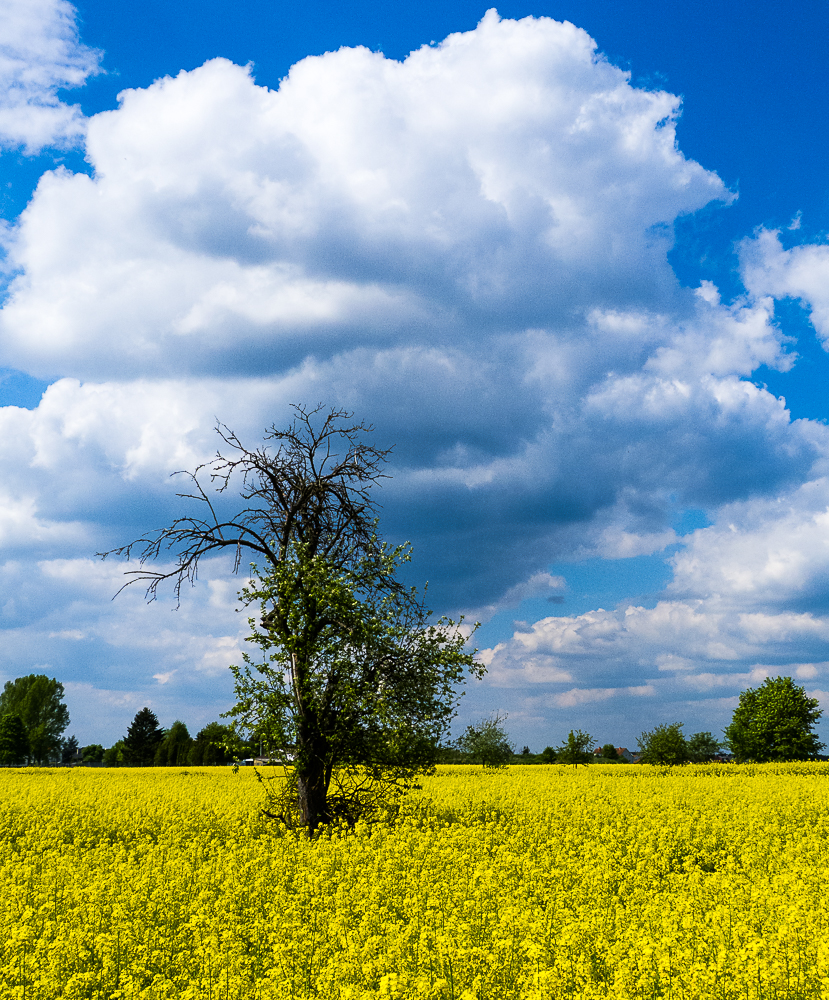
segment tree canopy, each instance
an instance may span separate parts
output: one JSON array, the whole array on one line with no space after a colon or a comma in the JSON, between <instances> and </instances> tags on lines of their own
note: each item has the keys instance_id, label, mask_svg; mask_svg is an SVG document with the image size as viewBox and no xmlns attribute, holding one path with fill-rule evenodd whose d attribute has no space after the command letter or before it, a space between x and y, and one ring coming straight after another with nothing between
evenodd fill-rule
<instances>
[{"instance_id":1,"label":"tree canopy","mask_svg":"<svg viewBox=\"0 0 829 1000\"><path fill-rule=\"evenodd\" d=\"M468 726L463 734L457 741L458 748L471 762L481 764L486 770L494 770L505 767L513 755L514 748L510 742L503 726L506 716L497 714L482 720L477 724Z\"/></svg>"},{"instance_id":2,"label":"tree canopy","mask_svg":"<svg viewBox=\"0 0 829 1000\"><path fill-rule=\"evenodd\" d=\"M79 750L79 744L76 736L73 735L63 740L61 750L61 762L65 764L72 762Z\"/></svg>"},{"instance_id":3,"label":"tree canopy","mask_svg":"<svg viewBox=\"0 0 829 1000\"><path fill-rule=\"evenodd\" d=\"M62 734L69 724L69 714L67 706L63 702L64 686L55 679L42 674L31 674L6 683L0 697L0 715L18 715L23 725L28 743L28 756L42 764L60 756L62 745Z\"/></svg>"},{"instance_id":4,"label":"tree canopy","mask_svg":"<svg viewBox=\"0 0 829 1000\"><path fill-rule=\"evenodd\" d=\"M760 687L742 692L730 724L725 731L726 744L739 761L767 762L814 759L824 746L813 729L822 714L817 699L808 697L803 687L796 685L790 676L767 678Z\"/></svg>"},{"instance_id":5,"label":"tree canopy","mask_svg":"<svg viewBox=\"0 0 829 1000\"><path fill-rule=\"evenodd\" d=\"M189 754L193 743L186 725L181 720L176 720L169 730L165 731L164 738L158 746L153 761L156 765L185 766L188 762Z\"/></svg>"},{"instance_id":6,"label":"tree canopy","mask_svg":"<svg viewBox=\"0 0 829 1000\"><path fill-rule=\"evenodd\" d=\"M671 766L689 763L703 763L711 761L720 750L720 745L710 732L700 732L686 738L683 729L683 723L659 724L653 730L643 732L637 741L641 752L639 763Z\"/></svg>"},{"instance_id":7,"label":"tree canopy","mask_svg":"<svg viewBox=\"0 0 829 1000\"><path fill-rule=\"evenodd\" d=\"M235 755L234 751L239 752L243 749L239 745L234 729L230 726L215 722L211 722L198 732L194 740L188 756L188 764L193 765L222 765L231 763Z\"/></svg>"},{"instance_id":8,"label":"tree canopy","mask_svg":"<svg viewBox=\"0 0 829 1000\"><path fill-rule=\"evenodd\" d=\"M101 759L105 766L112 767L121 766L126 763L125 756L125 745L123 740L119 740L109 748L105 750Z\"/></svg>"},{"instance_id":9,"label":"tree canopy","mask_svg":"<svg viewBox=\"0 0 829 1000\"><path fill-rule=\"evenodd\" d=\"M196 506L196 511L114 552L126 556L137 553L141 564L129 577L146 585L148 599L155 599L160 583L170 580L179 599L183 583L195 581L200 560L207 554L230 550L237 570L246 551L251 557L251 579L241 592L242 605L257 609L248 639L261 653L260 663L247 654L243 665L233 666L237 703L230 714L243 738L262 742L264 753L292 763L292 781L275 814L312 832L322 823L356 816L365 800L365 782L397 787L433 766L454 710L458 687L467 672L480 676L484 669L464 649L466 637L450 620L433 621L421 595L399 582L396 570L411 557L406 545L390 549L380 539L371 487L380 479L387 452L367 443L370 426L353 422L351 413L295 407L296 418L287 429L270 428L261 446L250 450L222 424L217 429L226 451L188 475L192 490L179 496ZM176 557L173 569L154 571L147 564L168 550ZM235 514L219 516L235 487L240 497ZM340 779L347 772L350 792Z\"/></svg>"},{"instance_id":10,"label":"tree canopy","mask_svg":"<svg viewBox=\"0 0 829 1000\"><path fill-rule=\"evenodd\" d=\"M123 751L124 763L130 766L151 766L155 761L155 755L165 736L164 732L155 713L149 707L145 707L137 713L129 727L127 734L123 741Z\"/></svg>"},{"instance_id":11,"label":"tree canopy","mask_svg":"<svg viewBox=\"0 0 829 1000\"><path fill-rule=\"evenodd\" d=\"M722 750L720 742L708 730L691 735L687 740L689 763L705 763L713 761Z\"/></svg>"},{"instance_id":12,"label":"tree canopy","mask_svg":"<svg viewBox=\"0 0 829 1000\"><path fill-rule=\"evenodd\" d=\"M602 746L599 756L601 760L613 763L625 763L624 759L618 752L616 747L611 743L607 743Z\"/></svg>"},{"instance_id":13,"label":"tree canopy","mask_svg":"<svg viewBox=\"0 0 829 1000\"><path fill-rule=\"evenodd\" d=\"M560 747L555 749L555 758L558 763L576 765L590 763L593 755L588 749L592 741L591 735L580 730L570 730L567 739Z\"/></svg>"},{"instance_id":14,"label":"tree canopy","mask_svg":"<svg viewBox=\"0 0 829 1000\"><path fill-rule=\"evenodd\" d=\"M0 765L11 766L24 764L29 753L29 744L22 718L17 714L8 713L0 716Z\"/></svg>"},{"instance_id":15,"label":"tree canopy","mask_svg":"<svg viewBox=\"0 0 829 1000\"><path fill-rule=\"evenodd\" d=\"M91 744L81 748L82 758L84 763L98 763L102 762L104 758L105 748L100 744Z\"/></svg>"}]
</instances>

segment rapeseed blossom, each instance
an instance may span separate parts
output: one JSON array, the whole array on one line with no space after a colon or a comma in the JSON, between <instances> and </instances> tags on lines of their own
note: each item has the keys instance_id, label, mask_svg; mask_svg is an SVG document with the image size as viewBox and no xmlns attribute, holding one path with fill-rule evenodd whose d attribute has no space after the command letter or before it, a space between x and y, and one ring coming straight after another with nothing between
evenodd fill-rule
<instances>
[{"instance_id":1,"label":"rapeseed blossom","mask_svg":"<svg viewBox=\"0 0 829 1000\"><path fill-rule=\"evenodd\" d=\"M351 1000L385 997L437 1000L587 1000L820 998L829 993L829 765L758 765L710 765L685 768L517 766L492 776L472 767L444 767L408 797L395 821L326 834L313 843L261 815L261 789L250 771L215 768L0 770L0 1000L128 999L277 1000L312 997Z\"/></svg>"}]
</instances>

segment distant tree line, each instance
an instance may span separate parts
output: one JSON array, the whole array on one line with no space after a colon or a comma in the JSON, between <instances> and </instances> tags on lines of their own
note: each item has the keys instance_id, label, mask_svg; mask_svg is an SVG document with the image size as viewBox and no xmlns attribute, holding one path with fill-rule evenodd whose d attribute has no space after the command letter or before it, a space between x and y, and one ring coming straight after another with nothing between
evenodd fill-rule
<instances>
[{"instance_id":1,"label":"distant tree line","mask_svg":"<svg viewBox=\"0 0 829 1000\"><path fill-rule=\"evenodd\" d=\"M246 755L249 748L239 741L232 727L218 722L210 722L192 738L184 721L176 720L169 729L163 729L153 711L146 706L136 714L125 736L102 754L102 762L107 766L143 767L152 766L207 766L228 764Z\"/></svg>"},{"instance_id":2,"label":"distant tree line","mask_svg":"<svg viewBox=\"0 0 829 1000\"><path fill-rule=\"evenodd\" d=\"M711 760L725 748L737 762L768 762L816 759L824 746L813 730L822 714L818 700L807 695L804 688L795 684L791 677L766 678L760 687L742 692L730 724L724 731L724 741L718 742L709 731L685 738L682 723L663 724L643 733L639 739L640 762L660 765L673 765Z\"/></svg>"},{"instance_id":3,"label":"distant tree line","mask_svg":"<svg viewBox=\"0 0 829 1000\"><path fill-rule=\"evenodd\" d=\"M70 715L63 699L65 689L59 681L38 673L7 682L0 696L0 766L41 765L79 762L123 767L224 765L253 755L253 748L242 740L233 726L211 721L192 738L185 723L177 719L168 729L162 728L155 713L146 706L136 714L124 737L106 750L101 743L80 747L75 736L63 737ZM744 691L721 742L708 731L685 736L683 723L660 724L640 735L636 762L664 766L711 762L727 751L736 762L767 762L816 759L824 747L813 730L822 714L817 699L811 698L789 677L767 678L759 688ZM572 729L559 747L548 746L538 755L525 746L517 753L504 728L507 715L496 713L468 727L454 743L443 747L439 760L444 763L473 763L492 771L513 763L554 763L576 765L594 762L624 764L629 762L611 742L596 749L590 733Z\"/></svg>"},{"instance_id":4,"label":"distant tree line","mask_svg":"<svg viewBox=\"0 0 829 1000\"><path fill-rule=\"evenodd\" d=\"M737 762L766 762L816 759L824 746L813 730L822 714L817 699L812 698L789 677L766 678L760 687L742 692L738 705L721 741L706 731L685 736L683 723L660 724L640 735L635 760L639 763L667 766L720 760L725 751ZM596 749L589 733L573 729L559 747L548 746L539 754L534 754L526 747L517 755L503 727L506 715L497 714L468 727L455 744L445 748L443 759L445 763L476 763L493 770L517 762L536 763L587 764L593 762L626 764L628 759L610 742Z\"/></svg>"},{"instance_id":5,"label":"distant tree line","mask_svg":"<svg viewBox=\"0 0 829 1000\"><path fill-rule=\"evenodd\" d=\"M162 729L155 714L146 707L137 713L124 738L108 749L99 743L80 747L76 736L63 737L70 720L68 709L63 701L64 687L59 681L41 674L31 674L6 683L0 696L0 766L48 765L78 763L112 766L174 766L227 764L249 752L249 748L239 740L231 726L212 721L191 738L186 725L177 719L169 729Z\"/></svg>"}]
</instances>

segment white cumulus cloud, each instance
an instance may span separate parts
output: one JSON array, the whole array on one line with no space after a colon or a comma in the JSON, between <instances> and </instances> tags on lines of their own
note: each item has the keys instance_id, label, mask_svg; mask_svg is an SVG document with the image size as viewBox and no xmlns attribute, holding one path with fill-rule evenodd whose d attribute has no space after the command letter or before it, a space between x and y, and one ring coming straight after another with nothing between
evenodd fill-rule
<instances>
[{"instance_id":1,"label":"white cumulus cloud","mask_svg":"<svg viewBox=\"0 0 829 1000\"><path fill-rule=\"evenodd\" d=\"M75 8L66 0L5 0L0 7L0 146L21 147L29 155L49 146L63 146L77 143L84 135L85 121L79 106L65 104L58 96L58 90L81 86L89 76L99 71L100 53L82 44L78 36Z\"/></svg>"},{"instance_id":2,"label":"white cumulus cloud","mask_svg":"<svg viewBox=\"0 0 829 1000\"><path fill-rule=\"evenodd\" d=\"M679 291L665 259L674 218L729 195L717 177L683 156L675 144L676 97L632 87L626 74L603 60L584 31L545 18L503 22L491 11L477 29L415 52L401 63L359 47L309 58L296 65L276 92L255 85L248 70L220 58L142 90L124 91L119 109L90 120L86 147L94 175L46 174L21 223L10 253L19 270L2 315L5 359L26 370L90 377L169 373L249 364L270 367L363 342L468 340L493 327L504 332L610 308L671 303Z\"/></svg>"},{"instance_id":3,"label":"white cumulus cloud","mask_svg":"<svg viewBox=\"0 0 829 1000\"><path fill-rule=\"evenodd\" d=\"M757 296L766 295L781 299L788 297L800 300L808 308L811 321L825 349L829 349L829 244L805 244L784 249L777 231L761 230L752 238L744 241L741 248L741 272L745 286Z\"/></svg>"}]
</instances>

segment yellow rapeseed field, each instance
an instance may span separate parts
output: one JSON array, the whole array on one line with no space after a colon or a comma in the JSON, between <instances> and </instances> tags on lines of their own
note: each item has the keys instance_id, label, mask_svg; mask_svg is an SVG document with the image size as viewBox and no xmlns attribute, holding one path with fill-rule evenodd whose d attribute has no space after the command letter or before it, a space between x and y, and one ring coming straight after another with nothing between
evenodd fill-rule
<instances>
[{"instance_id":1,"label":"yellow rapeseed field","mask_svg":"<svg viewBox=\"0 0 829 1000\"><path fill-rule=\"evenodd\" d=\"M487 776L476 768L444 768L408 799L398 822L327 836L312 844L258 815L262 794L252 771L226 768L119 770L0 770L0 999L136 998L436 998L443 1000L675 998L808 998L829 996L829 764L686 768L526 766Z\"/></svg>"}]
</instances>

